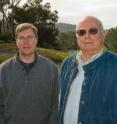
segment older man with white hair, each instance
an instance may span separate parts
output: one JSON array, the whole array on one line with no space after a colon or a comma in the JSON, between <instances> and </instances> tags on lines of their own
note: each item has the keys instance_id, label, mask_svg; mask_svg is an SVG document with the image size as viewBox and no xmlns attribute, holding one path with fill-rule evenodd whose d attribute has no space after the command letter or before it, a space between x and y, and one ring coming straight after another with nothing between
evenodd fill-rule
<instances>
[{"instance_id":1,"label":"older man with white hair","mask_svg":"<svg viewBox=\"0 0 117 124\"><path fill-rule=\"evenodd\" d=\"M98 18L91 16L87 16L77 24L76 29L76 33L77 43L80 49L80 50L69 56L65 59L62 65L61 74L61 83L60 104L60 123L63 124L117 124L117 55L111 52L104 47L105 32L103 28L103 26L101 22Z\"/></svg>"}]
</instances>

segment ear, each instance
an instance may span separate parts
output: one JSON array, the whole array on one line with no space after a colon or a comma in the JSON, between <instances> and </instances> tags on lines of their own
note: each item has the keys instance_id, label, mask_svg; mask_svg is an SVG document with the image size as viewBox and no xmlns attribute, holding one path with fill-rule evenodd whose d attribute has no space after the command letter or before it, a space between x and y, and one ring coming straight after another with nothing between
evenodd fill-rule
<instances>
[{"instance_id":1,"label":"ear","mask_svg":"<svg viewBox=\"0 0 117 124\"><path fill-rule=\"evenodd\" d=\"M35 40L36 42L36 46L38 42L38 37L37 36Z\"/></svg>"}]
</instances>

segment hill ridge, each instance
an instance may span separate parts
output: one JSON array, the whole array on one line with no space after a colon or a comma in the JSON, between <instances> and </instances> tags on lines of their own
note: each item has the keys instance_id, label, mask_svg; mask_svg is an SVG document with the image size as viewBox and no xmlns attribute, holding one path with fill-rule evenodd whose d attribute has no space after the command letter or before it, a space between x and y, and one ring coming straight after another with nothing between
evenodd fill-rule
<instances>
[{"instance_id":1,"label":"hill ridge","mask_svg":"<svg viewBox=\"0 0 117 124\"><path fill-rule=\"evenodd\" d=\"M76 25L67 23L59 22L61 23L56 23L56 26L60 32L66 32L71 31L75 32Z\"/></svg>"}]
</instances>

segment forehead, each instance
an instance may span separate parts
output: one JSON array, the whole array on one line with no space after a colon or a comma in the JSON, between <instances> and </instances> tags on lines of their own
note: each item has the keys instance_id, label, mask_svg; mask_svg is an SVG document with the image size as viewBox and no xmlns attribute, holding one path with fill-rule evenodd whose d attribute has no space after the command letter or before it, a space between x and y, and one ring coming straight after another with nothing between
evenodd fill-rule
<instances>
[{"instance_id":1,"label":"forehead","mask_svg":"<svg viewBox=\"0 0 117 124\"><path fill-rule=\"evenodd\" d=\"M33 30L30 28L26 28L28 29L24 29L17 33L20 34L34 34Z\"/></svg>"},{"instance_id":2,"label":"forehead","mask_svg":"<svg viewBox=\"0 0 117 124\"><path fill-rule=\"evenodd\" d=\"M98 20L90 18L88 18L83 20L77 25L77 29L80 28L86 28L95 27L100 28L101 26Z\"/></svg>"}]
</instances>

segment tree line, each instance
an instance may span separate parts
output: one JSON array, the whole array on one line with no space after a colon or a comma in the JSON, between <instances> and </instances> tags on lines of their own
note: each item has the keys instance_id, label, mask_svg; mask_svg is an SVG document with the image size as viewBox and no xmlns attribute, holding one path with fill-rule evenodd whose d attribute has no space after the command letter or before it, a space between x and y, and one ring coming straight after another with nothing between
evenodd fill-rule
<instances>
[{"instance_id":1,"label":"tree line","mask_svg":"<svg viewBox=\"0 0 117 124\"><path fill-rule=\"evenodd\" d=\"M39 44L37 44L41 47L57 49L62 50L71 50L78 49L78 47L76 41L75 31L60 32L56 26L56 24L58 21L58 11L56 10L53 11L52 12L50 3L47 3L43 4L43 0L27 0L27 2L21 6L21 4L20 6L21 0L0 0L0 11L3 15L3 18L1 22L0 23L0 40L5 42L14 41L15 39L14 30L15 32L15 27L19 24L25 22L33 23L38 29L38 36ZM117 52L117 27L106 30L108 31L106 36L105 43L106 47L112 50L112 51Z\"/></svg>"},{"instance_id":2,"label":"tree line","mask_svg":"<svg viewBox=\"0 0 117 124\"><path fill-rule=\"evenodd\" d=\"M20 4L21 0L1 0L0 3L0 11L3 15L3 19L1 23L0 31L0 39L7 40L7 39L16 40L14 39L15 37L14 32L16 25L21 23L26 22L32 23L38 28L38 32L39 44L41 47L47 47L45 48L52 47L56 47L57 45L56 40L56 36L57 36L59 31L58 30L55 25L55 24L58 20L58 13L56 10L52 11L51 8L50 3L45 3L44 5L42 0L29 0L22 6L20 6Z\"/></svg>"},{"instance_id":3,"label":"tree line","mask_svg":"<svg viewBox=\"0 0 117 124\"><path fill-rule=\"evenodd\" d=\"M75 50L80 48L77 46L76 37L75 30L74 32L72 31L70 32L59 32L59 35L57 36L57 40L60 45L62 50ZM113 28L106 30L105 45L108 49L112 50L112 51L117 53L117 27L116 27L114 28Z\"/></svg>"}]
</instances>

